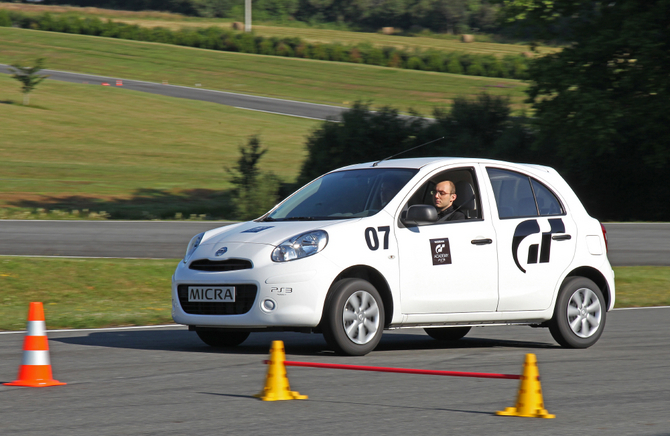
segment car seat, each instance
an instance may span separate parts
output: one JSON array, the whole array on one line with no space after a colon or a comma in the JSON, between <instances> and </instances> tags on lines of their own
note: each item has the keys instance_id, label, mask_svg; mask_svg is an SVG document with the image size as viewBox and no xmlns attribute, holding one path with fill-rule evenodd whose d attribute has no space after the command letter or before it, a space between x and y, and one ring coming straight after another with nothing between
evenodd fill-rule
<instances>
[{"instance_id":1,"label":"car seat","mask_svg":"<svg viewBox=\"0 0 670 436\"><path fill-rule=\"evenodd\" d=\"M465 215L466 219L477 218L478 216L475 199L475 193L471 184L466 181L460 181L455 184L457 197L454 202L454 209L460 211Z\"/></svg>"}]
</instances>

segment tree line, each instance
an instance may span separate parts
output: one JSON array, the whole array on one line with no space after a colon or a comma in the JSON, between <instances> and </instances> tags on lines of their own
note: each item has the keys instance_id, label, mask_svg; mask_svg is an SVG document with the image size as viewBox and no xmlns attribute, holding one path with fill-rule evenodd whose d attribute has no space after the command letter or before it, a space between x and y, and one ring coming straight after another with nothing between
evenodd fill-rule
<instances>
[{"instance_id":1,"label":"tree line","mask_svg":"<svg viewBox=\"0 0 670 436\"><path fill-rule=\"evenodd\" d=\"M368 64L391 67L477 76L524 79L530 60L523 55L507 55L501 58L491 55L433 50L410 50L393 47L378 47L368 43L345 45L337 43L309 43L298 37L264 37L214 26L205 28L185 29L174 31L162 27L150 28L107 20L64 15L56 16L46 13L39 15L29 15L11 11L0 10L0 26L16 26L30 29L171 44L215 50L290 57Z\"/></svg>"},{"instance_id":2,"label":"tree line","mask_svg":"<svg viewBox=\"0 0 670 436\"><path fill-rule=\"evenodd\" d=\"M435 32L448 33L463 33L478 32L495 33L504 31L496 17L500 7L485 0L379 0L375 1L363 0L253 0L252 5L254 19L279 22L300 21L311 24L328 23L336 23L358 30L377 30L383 27L395 27L407 30L428 29ZM149 10L173 12L191 16L232 18L241 20L244 15L244 2L240 0L45 0L43 4L64 4L87 7L95 7L137 11Z\"/></svg>"},{"instance_id":3,"label":"tree line","mask_svg":"<svg viewBox=\"0 0 670 436\"><path fill-rule=\"evenodd\" d=\"M400 158L445 156L477 157L546 165L557 169L575 191L590 214L602 221L623 220L668 220L670 216L669 198L670 172L643 163L645 156L629 156L627 164L620 163L617 159L609 160L589 151L591 143L581 143L584 150L577 161L571 153L562 153L560 145L553 141L547 141L536 118L524 116L513 116L509 98L482 94L474 98L458 97L450 108L434 108L433 120L417 117L402 116L395 107L372 108L370 102L357 102L348 110L343 113L341 123L324 121L309 134L304 145L308 153L295 183L279 181L275 174L256 171L249 177L238 177L237 181L245 180L246 185L238 184L235 191L236 219L251 219L261 215L276 203L306 183L333 169L352 164L380 160L444 136L444 139L405 153ZM261 150L260 137L254 136L246 147L240 145L240 151L245 150L239 162L250 162L249 156ZM240 200L248 198L260 187L268 188L268 181L277 188L272 192L267 192L251 204ZM243 165L237 174L245 174Z\"/></svg>"}]
</instances>

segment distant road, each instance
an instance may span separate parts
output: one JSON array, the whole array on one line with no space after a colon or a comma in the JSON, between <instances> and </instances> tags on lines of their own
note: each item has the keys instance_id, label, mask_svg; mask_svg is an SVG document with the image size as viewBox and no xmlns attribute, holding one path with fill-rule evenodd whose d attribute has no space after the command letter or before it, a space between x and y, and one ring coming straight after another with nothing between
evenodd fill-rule
<instances>
[{"instance_id":1,"label":"distant road","mask_svg":"<svg viewBox=\"0 0 670 436\"><path fill-rule=\"evenodd\" d=\"M49 75L49 79L74 83L83 83L100 86L104 82L116 88L118 79L122 87L126 89L173 97L204 101L245 109L298 117L321 120L331 119L339 121L341 113L348 109L340 107L250 95L173 85L166 85L117 77L92 75L52 70L45 69L39 73ZM0 73L11 74L8 65L0 64Z\"/></svg>"},{"instance_id":2,"label":"distant road","mask_svg":"<svg viewBox=\"0 0 670 436\"><path fill-rule=\"evenodd\" d=\"M231 223L224 221L48 221L26 220L0 220L0 255L100 257L167 258L181 258L191 237L200 232ZM670 266L670 223L644 224L610 223L605 225L608 233L609 241L609 258L613 266L634 266L639 265L662 266Z\"/></svg>"}]
</instances>

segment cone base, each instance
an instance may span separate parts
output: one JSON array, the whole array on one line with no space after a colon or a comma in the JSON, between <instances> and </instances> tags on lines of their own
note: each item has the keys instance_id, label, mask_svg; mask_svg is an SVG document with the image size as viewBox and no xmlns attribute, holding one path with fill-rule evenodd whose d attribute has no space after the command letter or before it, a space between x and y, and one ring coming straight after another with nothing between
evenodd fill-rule
<instances>
[{"instance_id":1,"label":"cone base","mask_svg":"<svg viewBox=\"0 0 670 436\"><path fill-rule=\"evenodd\" d=\"M3 383L3 385L12 386L35 387L44 387L55 386L66 385L66 383L55 380L17 380L13 382Z\"/></svg>"},{"instance_id":2,"label":"cone base","mask_svg":"<svg viewBox=\"0 0 670 436\"><path fill-rule=\"evenodd\" d=\"M258 398L264 401L270 401L293 400L298 400L307 399L309 396L300 394L296 391L286 391L284 392L262 392L253 396L256 398Z\"/></svg>"},{"instance_id":3,"label":"cone base","mask_svg":"<svg viewBox=\"0 0 670 436\"><path fill-rule=\"evenodd\" d=\"M13 386L42 387L66 385L67 384L53 379L50 365L22 365L19 370L18 379L12 382L4 383L4 385Z\"/></svg>"},{"instance_id":4,"label":"cone base","mask_svg":"<svg viewBox=\"0 0 670 436\"><path fill-rule=\"evenodd\" d=\"M503 416L531 417L539 418L543 418L550 419L555 418L555 415L549 414L547 410L543 409L538 409L533 413L523 413L519 412L518 408L514 407L507 407L504 411L500 411L496 412L496 415Z\"/></svg>"}]
</instances>

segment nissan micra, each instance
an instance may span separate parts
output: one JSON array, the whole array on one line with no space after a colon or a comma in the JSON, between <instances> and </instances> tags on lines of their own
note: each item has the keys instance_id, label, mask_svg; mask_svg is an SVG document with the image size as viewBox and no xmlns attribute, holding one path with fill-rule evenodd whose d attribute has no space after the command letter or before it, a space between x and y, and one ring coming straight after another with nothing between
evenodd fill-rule
<instances>
[{"instance_id":1,"label":"nissan micra","mask_svg":"<svg viewBox=\"0 0 670 436\"><path fill-rule=\"evenodd\" d=\"M188 245L184 259L178 265L172 279L172 316L176 323L188 325L206 344L217 347L234 346L243 342L253 331L297 331L322 333L330 347L341 354L363 355L375 349L385 329L420 327L437 340L454 341L464 337L473 326L516 325L548 327L554 339L564 347L585 348L594 344L603 332L607 313L615 303L614 274L607 257L607 241L604 227L589 215L569 185L550 167L481 159L451 158L420 158L379 161L339 168L307 184L258 219L221 227L196 235ZM454 193L452 207L460 219L446 221L438 217L437 198ZM437 192L436 186L446 180L455 192Z\"/></svg>"}]
</instances>

